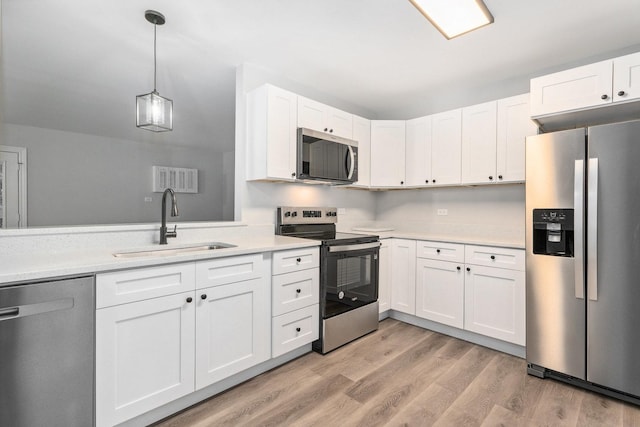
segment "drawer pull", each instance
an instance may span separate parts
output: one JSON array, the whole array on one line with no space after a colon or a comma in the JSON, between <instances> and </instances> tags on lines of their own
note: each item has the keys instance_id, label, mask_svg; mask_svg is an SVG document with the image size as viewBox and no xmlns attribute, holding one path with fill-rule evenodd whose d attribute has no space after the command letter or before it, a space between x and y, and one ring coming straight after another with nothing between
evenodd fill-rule
<instances>
[{"instance_id":1,"label":"drawer pull","mask_svg":"<svg viewBox=\"0 0 640 427\"><path fill-rule=\"evenodd\" d=\"M201 297L202 300L206 300L207 299L207 295L206 294L202 294Z\"/></svg>"},{"instance_id":2,"label":"drawer pull","mask_svg":"<svg viewBox=\"0 0 640 427\"><path fill-rule=\"evenodd\" d=\"M301 258L297 258L296 260L298 264L299 263L301 262Z\"/></svg>"},{"instance_id":3,"label":"drawer pull","mask_svg":"<svg viewBox=\"0 0 640 427\"><path fill-rule=\"evenodd\" d=\"M467 267L466 270L468 272L472 271L471 270L470 267Z\"/></svg>"},{"instance_id":4,"label":"drawer pull","mask_svg":"<svg viewBox=\"0 0 640 427\"><path fill-rule=\"evenodd\" d=\"M440 249L438 249L435 251L439 254L441 252Z\"/></svg>"},{"instance_id":5,"label":"drawer pull","mask_svg":"<svg viewBox=\"0 0 640 427\"><path fill-rule=\"evenodd\" d=\"M296 329L296 332L300 332L301 330L300 326L299 328L298 326Z\"/></svg>"},{"instance_id":6,"label":"drawer pull","mask_svg":"<svg viewBox=\"0 0 640 427\"><path fill-rule=\"evenodd\" d=\"M462 267L458 266L456 267L459 272L461 269L461 268Z\"/></svg>"},{"instance_id":7,"label":"drawer pull","mask_svg":"<svg viewBox=\"0 0 640 427\"><path fill-rule=\"evenodd\" d=\"M495 255L492 255L490 256L491 260L495 260Z\"/></svg>"},{"instance_id":8,"label":"drawer pull","mask_svg":"<svg viewBox=\"0 0 640 427\"><path fill-rule=\"evenodd\" d=\"M301 293L301 289L297 288L299 289L296 289L296 293L299 294Z\"/></svg>"},{"instance_id":9,"label":"drawer pull","mask_svg":"<svg viewBox=\"0 0 640 427\"><path fill-rule=\"evenodd\" d=\"M193 300L193 298L192 297L188 297L186 300L187 303L191 303Z\"/></svg>"}]
</instances>

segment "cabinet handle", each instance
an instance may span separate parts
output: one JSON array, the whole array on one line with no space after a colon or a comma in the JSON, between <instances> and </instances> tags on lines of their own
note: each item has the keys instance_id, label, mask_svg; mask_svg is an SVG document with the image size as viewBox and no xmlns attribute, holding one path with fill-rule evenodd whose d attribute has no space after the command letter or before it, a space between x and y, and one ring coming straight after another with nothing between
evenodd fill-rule
<instances>
[{"instance_id":1,"label":"cabinet handle","mask_svg":"<svg viewBox=\"0 0 640 427\"><path fill-rule=\"evenodd\" d=\"M461 269L461 268L462 267L458 266L456 267L459 272Z\"/></svg>"},{"instance_id":2,"label":"cabinet handle","mask_svg":"<svg viewBox=\"0 0 640 427\"><path fill-rule=\"evenodd\" d=\"M301 258L297 258L296 261L298 263L302 262L301 261Z\"/></svg>"},{"instance_id":3,"label":"cabinet handle","mask_svg":"<svg viewBox=\"0 0 640 427\"><path fill-rule=\"evenodd\" d=\"M300 332L301 330L300 326L299 328L298 326L296 329L296 332Z\"/></svg>"},{"instance_id":4,"label":"cabinet handle","mask_svg":"<svg viewBox=\"0 0 640 427\"><path fill-rule=\"evenodd\" d=\"M436 249L436 251L438 254L442 251L440 249Z\"/></svg>"},{"instance_id":5,"label":"cabinet handle","mask_svg":"<svg viewBox=\"0 0 640 427\"><path fill-rule=\"evenodd\" d=\"M299 294L301 293L301 289L297 288L299 289L296 289L296 293Z\"/></svg>"},{"instance_id":6,"label":"cabinet handle","mask_svg":"<svg viewBox=\"0 0 640 427\"><path fill-rule=\"evenodd\" d=\"M489 180L493 180L493 176L489 176Z\"/></svg>"},{"instance_id":7,"label":"cabinet handle","mask_svg":"<svg viewBox=\"0 0 640 427\"><path fill-rule=\"evenodd\" d=\"M491 260L495 260L495 255L492 255L490 256Z\"/></svg>"},{"instance_id":8,"label":"cabinet handle","mask_svg":"<svg viewBox=\"0 0 640 427\"><path fill-rule=\"evenodd\" d=\"M623 96L625 95L625 91L620 91L616 94L619 96Z\"/></svg>"},{"instance_id":9,"label":"cabinet handle","mask_svg":"<svg viewBox=\"0 0 640 427\"><path fill-rule=\"evenodd\" d=\"M498 175L498 179L501 180L503 179L503 176L502 175Z\"/></svg>"},{"instance_id":10,"label":"cabinet handle","mask_svg":"<svg viewBox=\"0 0 640 427\"><path fill-rule=\"evenodd\" d=\"M294 172L290 175L293 177L297 176L296 175L296 173Z\"/></svg>"},{"instance_id":11,"label":"cabinet handle","mask_svg":"<svg viewBox=\"0 0 640 427\"><path fill-rule=\"evenodd\" d=\"M329 132L332 133L333 133L334 130L332 129L331 128Z\"/></svg>"},{"instance_id":12,"label":"cabinet handle","mask_svg":"<svg viewBox=\"0 0 640 427\"><path fill-rule=\"evenodd\" d=\"M207 295L206 294L202 294L201 297L202 300L206 300L207 299Z\"/></svg>"},{"instance_id":13,"label":"cabinet handle","mask_svg":"<svg viewBox=\"0 0 640 427\"><path fill-rule=\"evenodd\" d=\"M434 183L436 183L436 180L434 179L431 181Z\"/></svg>"},{"instance_id":14,"label":"cabinet handle","mask_svg":"<svg viewBox=\"0 0 640 427\"><path fill-rule=\"evenodd\" d=\"M400 184L403 185L404 183L404 181L401 181Z\"/></svg>"},{"instance_id":15,"label":"cabinet handle","mask_svg":"<svg viewBox=\"0 0 640 427\"><path fill-rule=\"evenodd\" d=\"M186 300L187 303L191 303L193 300L193 298L192 297L188 297Z\"/></svg>"},{"instance_id":16,"label":"cabinet handle","mask_svg":"<svg viewBox=\"0 0 640 427\"><path fill-rule=\"evenodd\" d=\"M426 181L425 179L425 183L428 184L429 182L428 178Z\"/></svg>"},{"instance_id":17,"label":"cabinet handle","mask_svg":"<svg viewBox=\"0 0 640 427\"><path fill-rule=\"evenodd\" d=\"M607 94L603 94L601 97L602 100L604 100L608 99L608 95Z\"/></svg>"},{"instance_id":18,"label":"cabinet handle","mask_svg":"<svg viewBox=\"0 0 640 427\"><path fill-rule=\"evenodd\" d=\"M470 267L467 267L466 270L468 272L472 271L471 270Z\"/></svg>"},{"instance_id":19,"label":"cabinet handle","mask_svg":"<svg viewBox=\"0 0 640 427\"><path fill-rule=\"evenodd\" d=\"M328 128L324 128L324 131L327 132L328 130Z\"/></svg>"}]
</instances>

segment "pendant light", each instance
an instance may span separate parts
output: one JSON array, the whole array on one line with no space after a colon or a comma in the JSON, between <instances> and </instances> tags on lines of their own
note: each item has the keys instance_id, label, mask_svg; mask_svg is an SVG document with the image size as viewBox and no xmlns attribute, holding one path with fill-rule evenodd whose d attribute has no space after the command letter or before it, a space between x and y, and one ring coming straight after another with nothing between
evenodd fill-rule
<instances>
[{"instance_id":1,"label":"pendant light","mask_svg":"<svg viewBox=\"0 0 640 427\"><path fill-rule=\"evenodd\" d=\"M160 96L156 89L156 32L157 26L165 24L165 17L159 12L152 10L147 10L145 13L146 20L154 25L154 82L153 91L147 94L136 96L136 126L143 129L155 132L160 132L171 131L173 127L173 100Z\"/></svg>"}]
</instances>

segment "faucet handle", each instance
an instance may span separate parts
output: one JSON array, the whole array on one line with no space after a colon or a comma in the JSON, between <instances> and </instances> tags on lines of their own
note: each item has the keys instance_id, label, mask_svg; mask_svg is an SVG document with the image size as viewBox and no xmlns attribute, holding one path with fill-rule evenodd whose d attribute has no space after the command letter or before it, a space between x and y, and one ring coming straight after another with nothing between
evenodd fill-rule
<instances>
[{"instance_id":1,"label":"faucet handle","mask_svg":"<svg viewBox=\"0 0 640 427\"><path fill-rule=\"evenodd\" d=\"M166 237L170 238L174 238L177 237L177 224L174 225L174 230L172 231L167 231L166 236Z\"/></svg>"}]
</instances>

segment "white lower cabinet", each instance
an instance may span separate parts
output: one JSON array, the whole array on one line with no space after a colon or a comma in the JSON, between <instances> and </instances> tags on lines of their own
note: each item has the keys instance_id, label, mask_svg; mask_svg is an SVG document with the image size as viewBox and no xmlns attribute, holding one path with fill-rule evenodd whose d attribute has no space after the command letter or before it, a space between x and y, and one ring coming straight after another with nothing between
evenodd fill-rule
<instances>
[{"instance_id":1,"label":"white lower cabinet","mask_svg":"<svg viewBox=\"0 0 640 427\"><path fill-rule=\"evenodd\" d=\"M392 239L381 239L381 244L379 254L379 286L378 293L379 313L387 311L391 308L391 267L392 263L391 248L391 243Z\"/></svg>"},{"instance_id":2,"label":"white lower cabinet","mask_svg":"<svg viewBox=\"0 0 640 427\"><path fill-rule=\"evenodd\" d=\"M195 388L200 389L260 363L270 358L270 289L268 276L256 279L197 290L196 295L196 341Z\"/></svg>"},{"instance_id":3,"label":"white lower cabinet","mask_svg":"<svg viewBox=\"0 0 640 427\"><path fill-rule=\"evenodd\" d=\"M460 263L419 258L417 261L416 280L416 316L459 328L464 328L464 303L465 277Z\"/></svg>"},{"instance_id":4,"label":"white lower cabinet","mask_svg":"<svg viewBox=\"0 0 640 427\"><path fill-rule=\"evenodd\" d=\"M193 300L193 291L96 310L96 426L113 426L194 391L194 374L195 304L187 302L188 297Z\"/></svg>"},{"instance_id":5,"label":"white lower cabinet","mask_svg":"<svg viewBox=\"0 0 640 427\"><path fill-rule=\"evenodd\" d=\"M268 254L241 256L100 274L96 278L97 295L96 328L96 426L111 426L121 423L269 359L271 352L271 292ZM122 291L123 287L135 290L138 294L137 300L133 300Z\"/></svg>"},{"instance_id":6,"label":"white lower cabinet","mask_svg":"<svg viewBox=\"0 0 640 427\"><path fill-rule=\"evenodd\" d=\"M416 259L416 241L404 239L391 239L391 257L392 261L391 270L392 285L391 286L391 309L413 315L415 315L415 301L416 279L415 273Z\"/></svg>"},{"instance_id":7,"label":"white lower cabinet","mask_svg":"<svg viewBox=\"0 0 640 427\"><path fill-rule=\"evenodd\" d=\"M465 271L464 328L477 333L524 346L525 342L525 271L468 264Z\"/></svg>"},{"instance_id":8,"label":"white lower cabinet","mask_svg":"<svg viewBox=\"0 0 640 427\"><path fill-rule=\"evenodd\" d=\"M277 357L295 349L311 343L319 338L319 247L313 247L275 252L272 261L272 302L271 337L272 342L271 357Z\"/></svg>"}]
</instances>

